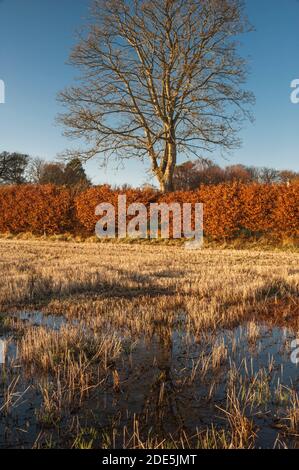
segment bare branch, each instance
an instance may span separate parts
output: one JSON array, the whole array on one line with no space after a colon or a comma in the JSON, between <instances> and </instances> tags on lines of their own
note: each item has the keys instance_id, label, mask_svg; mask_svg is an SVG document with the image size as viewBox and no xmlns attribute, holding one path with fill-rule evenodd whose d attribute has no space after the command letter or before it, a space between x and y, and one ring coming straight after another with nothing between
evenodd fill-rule
<instances>
[{"instance_id":1,"label":"bare branch","mask_svg":"<svg viewBox=\"0 0 299 470\"><path fill-rule=\"evenodd\" d=\"M71 55L70 62L81 70L79 85L71 87L60 94L60 100L68 110L58 118L66 127L66 136L85 139L90 149L75 152L75 156L87 159L99 154L105 159L111 155L117 158L149 158L152 170L158 179L163 190L171 190L173 174L179 154L192 158L199 148L207 152L212 152L218 147L226 151L241 145L237 135L243 120L251 118L248 107L254 100L252 94L243 89L246 76L246 63L238 54L238 36L250 30L242 0L95 0L90 23ZM74 152L68 153L68 157L74 157Z\"/></svg>"}]
</instances>

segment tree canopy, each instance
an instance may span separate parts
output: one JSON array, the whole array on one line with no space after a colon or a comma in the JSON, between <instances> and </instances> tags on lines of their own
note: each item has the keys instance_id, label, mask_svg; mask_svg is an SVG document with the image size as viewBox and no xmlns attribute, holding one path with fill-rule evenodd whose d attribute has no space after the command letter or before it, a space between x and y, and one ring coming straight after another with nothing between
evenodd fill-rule
<instances>
[{"instance_id":1,"label":"tree canopy","mask_svg":"<svg viewBox=\"0 0 299 470\"><path fill-rule=\"evenodd\" d=\"M250 30L242 0L94 0L92 16L70 58L70 62L80 69L79 85L71 87L61 93L59 98L67 110L59 118L65 127L67 135L87 140L88 148L67 151L65 155L88 159L100 154L104 158L146 158L163 191L173 190L173 175L179 156L200 157L219 148L227 150L237 147L240 143L238 132L244 119L250 118L249 110L254 98L244 87L246 76L246 61L239 55L237 39L240 35Z\"/></svg>"}]
</instances>

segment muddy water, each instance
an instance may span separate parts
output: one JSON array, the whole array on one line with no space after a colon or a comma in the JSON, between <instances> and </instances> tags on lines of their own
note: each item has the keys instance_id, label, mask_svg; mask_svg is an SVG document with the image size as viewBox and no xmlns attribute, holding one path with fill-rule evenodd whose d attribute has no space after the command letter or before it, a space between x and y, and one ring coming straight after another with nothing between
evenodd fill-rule
<instances>
[{"instance_id":1,"label":"muddy water","mask_svg":"<svg viewBox=\"0 0 299 470\"><path fill-rule=\"evenodd\" d=\"M67 447L73 444L80 422L80 429L96 429L93 446L123 446L124 428L129 436L133 431L134 421L138 421L139 433L145 439L150 435L165 437L170 435L176 440L183 433L189 437L190 443L197 445L197 434L212 426L230 431L224 411L227 407L230 379L234 375L234 388L240 400L248 390L252 390L251 400L244 408L246 416L253 421L256 435L255 447L272 448L281 440L291 447L298 447L296 437L281 432L289 405L288 387L299 392L299 367L291 362L291 343L296 337L294 331L259 323L257 330L252 333L249 324L245 323L232 330L220 330L215 333L205 331L197 338L185 334L184 328L173 330L161 327L150 337L143 337L124 345L122 356L112 366L106 381L92 393L80 408L65 413L58 426L41 426L36 417L42 402L39 386L45 378L35 376L23 367L18 358L18 340L8 331L0 339L6 343L5 363L0 366L0 447L31 447L38 445L49 447ZM20 313L16 317L25 324L58 330L67 323L63 317L45 316L38 312ZM117 390L113 386L113 373L116 369L121 383ZM285 386L285 398L278 397L279 385Z\"/></svg>"}]
</instances>

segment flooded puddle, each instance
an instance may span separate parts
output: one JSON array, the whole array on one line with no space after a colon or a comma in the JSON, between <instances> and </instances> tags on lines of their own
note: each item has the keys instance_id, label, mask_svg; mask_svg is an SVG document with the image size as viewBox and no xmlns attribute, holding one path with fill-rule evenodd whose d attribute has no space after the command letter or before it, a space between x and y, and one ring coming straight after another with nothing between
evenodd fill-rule
<instances>
[{"instance_id":1,"label":"flooded puddle","mask_svg":"<svg viewBox=\"0 0 299 470\"><path fill-rule=\"evenodd\" d=\"M225 432L230 439L234 438L234 423L230 418L233 411L235 420L244 418L251 423L255 447L273 448L282 442L291 447L298 447L295 427L299 422L296 410L296 395L299 391L299 367L291 361L292 342L297 336L291 329L275 327L266 324L249 322L230 330L204 331L196 337L184 331L184 327L174 330L159 325L151 337L125 337L120 331L121 352L117 358L107 363L105 376L98 378L98 384L77 404L69 402L67 406L61 403L59 419L53 420L49 418L50 411L41 419L40 410L49 407L44 383L52 391L55 403L66 399L59 397L59 385L50 374L38 373L32 365L26 365L19 354L19 338L14 331L6 332L0 339L3 346L4 362L0 367L0 446L4 448L15 447L67 447L71 445L81 447L90 441L94 447L120 447L132 445L132 439L150 440L154 436L169 436L170 441L180 439L181 435L188 436L188 443L195 446L208 445L212 434L218 433L211 445ZM34 312L15 315L14 319L35 330L43 328L60 333L65 327L79 328L79 322L70 323L63 318ZM89 327L85 331L90 335L92 331ZM80 381L77 374L74 380Z\"/></svg>"},{"instance_id":2,"label":"flooded puddle","mask_svg":"<svg viewBox=\"0 0 299 470\"><path fill-rule=\"evenodd\" d=\"M50 328L54 330L60 330L61 326L66 324L67 320L64 317L60 316L48 315L44 315L40 312L21 312L14 317L17 319L26 322L34 326L42 326Z\"/></svg>"}]
</instances>

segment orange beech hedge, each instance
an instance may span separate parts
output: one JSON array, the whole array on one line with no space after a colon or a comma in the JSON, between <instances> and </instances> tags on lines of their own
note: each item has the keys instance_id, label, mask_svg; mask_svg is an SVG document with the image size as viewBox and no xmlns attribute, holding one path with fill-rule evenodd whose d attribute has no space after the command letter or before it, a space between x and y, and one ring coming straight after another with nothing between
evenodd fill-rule
<instances>
[{"instance_id":1,"label":"orange beech hedge","mask_svg":"<svg viewBox=\"0 0 299 470\"><path fill-rule=\"evenodd\" d=\"M96 221L100 218L95 215L95 208L102 203L110 203L115 207L116 219L118 214L118 196L124 194L127 196L127 205L134 203L143 203L148 207L150 203L158 201L157 200L160 194L155 191L148 189L144 190L136 189L129 189L125 191L119 190L114 190L108 185L104 185L102 186L92 187L75 198L75 204L77 219L88 233L94 233ZM116 221L116 228L117 226L117 219Z\"/></svg>"},{"instance_id":2,"label":"orange beech hedge","mask_svg":"<svg viewBox=\"0 0 299 470\"><path fill-rule=\"evenodd\" d=\"M148 207L152 202L165 203L177 202L182 203L191 203L202 202L204 206L204 227L205 235L212 239L219 240L232 239L241 236L265 236L277 239L290 238L296 238L299 234L299 182L294 182L289 185L246 184L237 183L202 186L197 191L191 191L163 194L153 190L129 189L125 191L118 189L113 189L108 185L92 187L73 197L68 189L51 185L38 185L4 186L0 187L0 232L10 232L14 233L27 232L38 234L58 234L68 232L90 235L94 234L95 225L99 217L95 215L95 207L102 202L113 204L117 210L118 195L126 193L128 205L134 202L142 202Z\"/></svg>"},{"instance_id":3,"label":"orange beech hedge","mask_svg":"<svg viewBox=\"0 0 299 470\"><path fill-rule=\"evenodd\" d=\"M73 226L74 211L72 209L72 199L68 190L64 188L51 185L20 185L18 186L6 186L0 187L0 232L9 232L13 233L30 232L37 234L55 234L69 231Z\"/></svg>"},{"instance_id":4,"label":"orange beech hedge","mask_svg":"<svg viewBox=\"0 0 299 470\"><path fill-rule=\"evenodd\" d=\"M238 183L201 186L197 191L191 191L162 194L158 192L146 190L126 190L127 203L142 202L148 206L151 202L166 203L191 203L202 202L204 206L204 230L206 235L211 238L220 240L231 239L241 236L267 236L276 238L299 237L299 181L288 185L244 184ZM91 188L77 197L75 201L77 218L88 233L93 233L96 222L98 218L94 212L96 206L102 202L111 202L117 209L117 196L125 193L119 190L113 191L108 185Z\"/></svg>"},{"instance_id":5,"label":"orange beech hedge","mask_svg":"<svg viewBox=\"0 0 299 470\"><path fill-rule=\"evenodd\" d=\"M281 186L277 192L277 197L275 209L273 215L273 223L272 228L274 232L281 236L294 237L299 237L299 182L296 182L296 184L292 184L288 186Z\"/></svg>"}]
</instances>

